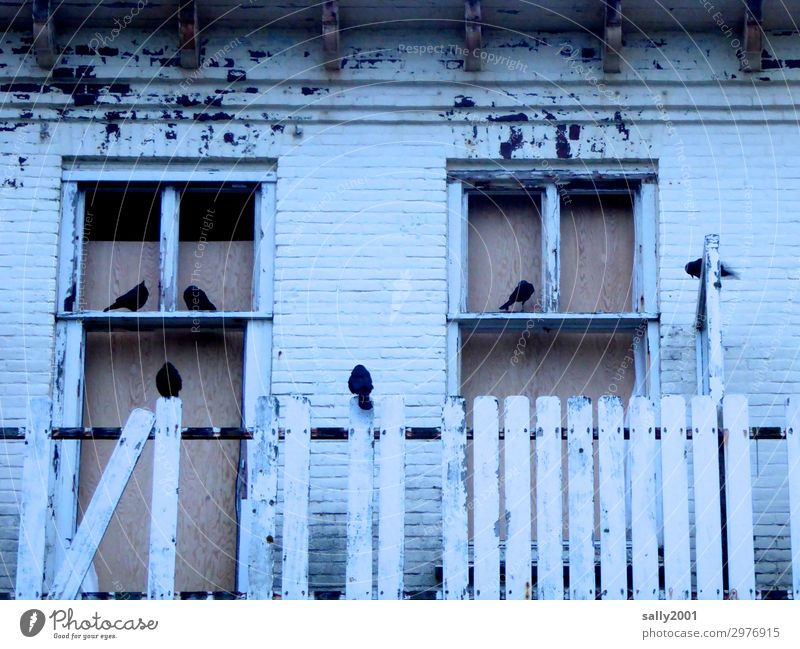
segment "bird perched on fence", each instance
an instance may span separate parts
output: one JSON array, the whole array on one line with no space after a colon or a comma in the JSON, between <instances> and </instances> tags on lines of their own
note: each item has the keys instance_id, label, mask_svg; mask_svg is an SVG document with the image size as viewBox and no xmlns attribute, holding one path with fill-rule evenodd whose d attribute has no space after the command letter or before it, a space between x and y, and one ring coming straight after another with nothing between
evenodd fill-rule
<instances>
[{"instance_id":1,"label":"bird perched on fence","mask_svg":"<svg viewBox=\"0 0 800 649\"><path fill-rule=\"evenodd\" d=\"M699 279L701 277L702 265L702 257L689 262L685 265L685 272L691 276ZM734 271L725 267L725 265L720 263L721 277L729 277L738 279L739 275Z\"/></svg>"},{"instance_id":2,"label":"bird perched on fence","mask_svg":"<svg viewBox=\"0 0 800 649\"><path fill-rule=\"evenodd\" d=\"M120 296L108 307L102 311L106 312L113 309L127 309L131 311L138 311L146 303L149 296L149 292L143 280L142 282L132 289Z\"/></svg>"},{"instance_id":3,"label":"bird perched on fence","mask_svg":"<svg viewBox=\"0 0 800 649\"><path fill-rule=\"evenodd\" d=\"M525 304L532 296L535 290L533 285L525 280L521 280L509 296L508 301L499 307L499 310L507 311L515 302L522 302L522 309L524 309Z\"/></svg>"},{"instance_id":4,"label":"bird perched on fence","mask_svg":"<svg viewBox=\"0 0 800 649\"><path fill-rule=\"evenodd\" d=\"M195 285L190 285L184 290L183 297L188 309L190 310L213 311L217 311L216 307L210 300L205 292Z\"/></svg>"},{"instance_id":5,"label":"bird perched on fence","mask_svg":"<svg viewBox=\"0 0 800 649\"><path fill-rule=\"evenodd\" d=\"M371 410L373 406L370 396L373 389L373 385L370 373L363 365L359 364L354 367L347 383L351 393L358 395L358 404L361 409L366 410Z\"/></svg>"},{"instance_id":6,"label":"bird perched on fence","mask_svg":"<svg viewBox=\"0 0 800 649\"><path fill-rule=\"evenodd\" d=\"M156 386L159 393L162 397L177 397L182 387L182 379L177 369L171 363L167 361L156 374Z\"/></svg>"}]
</instances>

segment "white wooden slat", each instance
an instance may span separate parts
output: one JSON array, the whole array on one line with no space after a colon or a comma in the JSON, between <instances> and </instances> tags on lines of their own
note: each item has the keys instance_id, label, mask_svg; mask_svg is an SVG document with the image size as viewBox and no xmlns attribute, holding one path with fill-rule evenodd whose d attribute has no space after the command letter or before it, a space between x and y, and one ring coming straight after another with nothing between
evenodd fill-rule
<instances>
[{"instance_id":1,"label":"white wooden slat","mask_svg":"<svg viewBox=\"0 0 800 649\"><path fill-rule=\"evenodd\" d=\"M465 275L464 252L466 244L465 233L465 221L466 217L464 204L467 199L464 194L461 181L447 183L448 232L448 314L452 316L463 311L465 295L464 287L465 283Z\"/></svg>"},{"instance_id":2,"label":"white wooden slat","mask_svg":"<svg viewBox=\"0 0 800 649\"><path fill-rule=\"evenodd\" d=\"M560 600L564 599L563 554L562 455L561 426L561 406L559 397L547 396L537 398L536 403L537 429L536 440L536 495L538 564L537 599Z\"/></svg>"},{"instance_id":3,"label":"white wooden slat","mask_svg":"<svg viewBox=\"0 0 800 649\"><path fill-rule=\"evenodd\" d=\"M254 252L253 279L252 286L253 295L252 310L260 312L272 312L273 304L273 292L275 229L276 187L275 182L263 182L255 193Z\"/></svg>"},{"instance_id":4,"label":"white wooden slat","mask_svg":"<svg viewBox=\"0 0 800 649\"><path fill-rule=\"evenodd\" d=\"M786 429L790 522L790 534L792 565L792 587L794 600L800 600L800 395L791 395L786 402Z\"/></svg>"},{"instance_id":5,"label":"white wooden slat","mask_svg":"<svg viewBox=\"0 0 800 649\"><path fill-rule=\"evenodd\" d=\"M134 409L129 416L85 513L73 541L66 552L63 562L58 568L47 599L75 599L118 503L140 456L152 428L155 417L152 412L142 409Z\"/></svg>"},{"instance_id":6,"label":"white wooden slat","mask_svg":"<svg viewBox=\"0 0 800 649\"><path fill-rule=\"evenodd\" d=\"M405 429L404 400L403 396L391 396L385 398L382 403L381 427L379 449L379 495L378 567L377 590L378 599L402 600L404 591L405 477Z\"/></svg>"},{"instance_id":7,"label":"white wooden slat","mask_svg":"<svg viewBox=\"0 0 800 649\"><path fill-rule=\"evenodd\" d=\"M358 404L358 396L353 396L350 401L350 423L348 441L349 458L348 483L346 582L345 594L347 599L371 599L373 592L373 498L374 462L374 436L373 431L374 409L366 410L361 409Z\"/></svg>"},{"instance_id":8,"label":"white wooden slat","mask_svg":"<svg viewBox=\"0 0 800 649\"><path fill-rule=\"evenodd\" d=\"M719 252L719 234L705 235L704 248L704 261L705 273L703 277L705 284L705 327L707 334L708 381L710 394L717 406L721 406L724 389L724 354L722 340L721 291L721 268Z\"/></svg>"},{"instance_id":9,"label":"white wooden slat","mask_svg":"<svg viewBox=\"0 0 800 649\"><path fill-rule=\"evenodd\" d=\"M727 560L729 599L755 599L755 562L752 489L751 480L750 435L747 397L743 395L726 395L723 400L723 422L726 430L725 445Z\"/></svg>"},{"instance_id":10,"label":"white wooden slat","mask_svg":"<svg viewBox=\"0 0 800 649\"><path fill-rule=\"evenodd\" d=\"M557 186L552 183L547 183L542 198L542 275L543 287L536 287L540 292L544 312L558 312L560 296L560 231L561 225L560 206L561 200Z\"/></svg>"},{"instance_id":11,"label":"white wooden slat","mask_svg":"<svg viewBox=\"0 0 800 649\"><path fill-rule=\"evenodd\" d=\"M631 522L633 593L634 599L658 599L658 544L656 512L656 452L654 410L652 402L648 398L637 396L630 400L631 492Z\"/></svg>"},{"instance_id":12,"label":"white wooden slat","mask_svg":"<svg viewBox=\"0 0 800 649\"><path fill-rule=\"evenodd\" d=\"M468 595L469 568L468 563L468 535L466 499L466 439L465 402L462 397L448 397L443 408L442 421L442 474L443 599L466 599Z\"/></svg>"},{"instance_id":13,"label":"white wooden slat","mask_svg":"<svg viewBox=\"0 0 800 649\"><path fill-rule=\"evenodd\" d=\"M153 464L153 484L151 508L148 577L148 599L172 599L174 595L179 485L182 403L178 397L159 397L156 404L155 434Z\"/></svg>"},{"instance_id":14,"label":"white wooden slat","mask_svg":"<svg viewBox=\"0 0 800 649\"><path fill-rule=\"evenodd\" d=\"M687 452L685 399L681 396L664 396L661 401L661 450L664 547L665 597L669 600L691 600L691 571Z\"/></svg>"},{"instance_id":15,"label":"white wooden slat","mask_svg":"<svg viewBox=\"0 0 800 649\"><path fill-rule=\"evenodd\" d=\"M250 524L247 544L248 550L248 599L273 599L277 504L278 472L278 403L275 397L258 397L252 439L246 441L248 499L243 505L249 509L248 520Z\"/></svg>"},{"instance_id":16,"label":"white wooden slat","mask_svg":"<svg viewBox=\"0 0 800 649\"><path fill-rule=\"evenodd\" d=\"M308 580L309 513L310 481L310 401L305 397L293 395L287 404L285 425L284 512L283 523L282 596L286 599L309 599Z\"/></svg>"},{"instance_id":17,"label":"white wooden slat","mask_svg":"<svg viewBox=\"0 0 800 649\"><path fill-rule=\"evenodd\" d=\"M625 446L623 422L623 407L620 398L615 396L602 396L598 403L598 438L600 522L601 578L601 594L603 599L626 599L628 590L627 579L626 520L625 495Z\"/></svg>"},{"instance_id":18,"label":"white wooden slat","mask_svg":"<svg viewBox=\"0 0 800 649\"><path fill-rule=\"evenodd\" d=\"M17 556L16 599L38 599L42 598L45 552L45 528L47 517L48 493L48 485L50 474L51 441L50 436L50 400L43 397L33 397L30 403L25 435L25 443L22 477L23 488L20 495L19 540Z\"/></svg>"},{"instance_id":19,"label":"white wooden slat","mask_svg":"<svg viewBox=\"0 0 800 649\"><path fill-rule=\"evenodd\" d=\"M531 505L531 474L530 403L527 396L512 396L506 398L504 404L504 420L505 442L504 448L506 545L505 562L505 599L532 599L531 533L532 510Z\"/></svg>"},{"instance_id":20,"label":"white wooden slat","mask_svg":"<svg viewBox=\"0 0 800 649\"><path fill-rule=\"evenodd\" d=\"M568 518L569 540L569 589L570 599L594 600L596 587L595 583L594 548L594 483L592 433L592 401L586 396L576 396L568 399Z\"/></svg>"},{"instance_id":21,"label":"white wooden slat","mask_svg":"<svg viewBox=\"0 0 800 649\"><path fill-rule=\"evenodd\" d=\"M178 268L179 226L180 194L175 186L167 186L162 190L161 199L160 242L160 294L159 303L161 311L172 311L176 310L178 290L177 284Z\"/></svg>"},{"instance_id":22,"label":"white wooden slat","mask_svg":"<svg viewBox=\"0 0 800 649\"><path fill-rule=\"evenodd\" d=\"M72 182L161 182L230 182L235 179L236 182L276 182L276 172L264 169L262 165L237 164L234 177L229 164L211 167L193 162L188 165L173 161L168 167L161 163L138 163L134 166L123 163L118 166L111 164L106 158L96 163L75 163L62 171L62 180Z\"/></svg>"},{"instance_id":23,"label":"white wooden slat","mask_svg":"<svg viewBox=\"0 0 800 649\"><path fill-rule=\"evenodd\" d=\"M697 599L723 599L721 540L721 519L718 444L717 419L717 410L713 396L696 396L691 399L693 436L692 442L695 520L695 551L697 594Z\"/></svg>"},{"instance_id":24,"label":"white wooden slat","mask_svg":"<svg viewBox=\"0 0 800 649\"><path fill-rule=\"evenodd\" d=\"M475 399L473 407L473 451L474 455L473 496L474 534L473 542L474 588L474 599L498 600L500 596L499 505L499 411L497 398L487 396L480 396Z\"/></svg>"}]
</instances>

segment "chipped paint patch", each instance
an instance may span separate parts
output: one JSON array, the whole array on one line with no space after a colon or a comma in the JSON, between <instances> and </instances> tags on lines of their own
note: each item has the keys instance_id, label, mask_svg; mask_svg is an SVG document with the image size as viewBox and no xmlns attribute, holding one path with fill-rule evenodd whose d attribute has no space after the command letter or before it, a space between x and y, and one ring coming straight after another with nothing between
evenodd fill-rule
<instances>
[{"instance_id":1,"label":"chipped paint patch","mask_svg":"<svg viewBox=\"0 0 800 649\"><path fill-rule=\"evenodd\" d=\"M503 159L511 159L514 151L520 148L523 144L523 136L521 130L514 127L511 127L508 140L500 144L500 154Z\"/></svg>"}]
</instances>

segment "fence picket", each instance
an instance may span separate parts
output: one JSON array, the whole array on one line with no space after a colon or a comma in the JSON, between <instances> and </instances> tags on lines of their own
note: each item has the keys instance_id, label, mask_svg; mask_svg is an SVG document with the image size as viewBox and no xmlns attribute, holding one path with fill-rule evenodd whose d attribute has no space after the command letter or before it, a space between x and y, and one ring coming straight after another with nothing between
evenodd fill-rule
<instances>
[{"instance_id":1,"label":"fence picket","mask_svg":"<svg viewBox=\"0 0 800 649\"><path fill-rule=\"evenodd\" d=\"M658 599L658 546L656 512L656 455L654 410L652 402L645 397L634 396L630 403L631 477L631 517L633 592L634 599Z\"/></svg>"},{"instance_id":2,"label":"fence picket","mask_svg":"<svg viewBox=\"0 0 800 649\"><path fill-rule=\"evenodd\" d=\"M309 598L308 577L308 558L309 536L308 518L310 490L310 403L306 397L293 395L287 405L285 428L284 510L283 527L282 594L285 599L305 599Z\"/></svg>"},{"instance_id":3,"label":"fence picket","mask_svg":"<svg viewBox=\"0 0 800 649\"><path fill-rule=\"evenodd\" d=\"M731 599L755 599L755 558L753 528L753 509L751 479L750 437L747 397L741 395L726 395L723 400L723 421L726 431L725 455L726 491L726 510L727 554L729 585L729 595Z\"/></svg>"},{"instance_id":4,"label":"fence picket","mask_svg":"<svg viewBox=\"0 0 800 649\"><path fill-rule=\"evenodd\" d=\"M536 443L536 491L538 568L537 599L564 599L563 560L562 452L561 435L561 406L559 397L547 396L537 398L536 403L537 426Z\"/></svg>"},{"instance_id":5,"label":"fence picket","mask_svg":"<svg viewBox=\"0 0 800 649\"><path fill-rule=\"evenodd\" d=\"M497 398L482 395L475 399L473 410L474 423L473 446L475 471L473 476L474 486L473 506L474 518L474 599L499 599L500 591L499 512L499 412Z\"/></svg>"},{"instance_id":6,"label":"fence picket","mask_svg":"<svg viewBox=\"0 0 800 649\"><path fill-rule=\"evenodd\" d=\"M586 396L575 396L568 399L568 516L569 538L569 587L570 599L584 599L593 600L595 596L594 539L594 484L592 434L592 401Z\"/></svg>"},{"instance_id":7,"label":"fence picket","mask_svg":"<svg viewBox=\"0 0 800 649\"><path fill-rule=\"evenodd\" d=\"M442 504L443 562L443 599L467 599L469 571L468 558L468 537L466 495L466 440L465 403L463 397L448 397L443 410L442 421Z\"/></svg>"},{"instance_id":8,"label":"fence picket","mask_svg":"<svg viewBox=\"0 0 800 649\"><path fill-rule=\"evenodd\" d=\"M247 595L248 599L272 599L274 584L274 553L276 529L278 473L278 403L276 397L261 397L257 398L253 439L246 442L248 499L246 504L250 511L250 531L248 543L248 584Z\"/></svg>"},{"instance_id":9,"label":"fence picket","mask_svg":"<svg viewBox=\"0 0 800 649\"><path fill-rule=\"evenodd\" d=\"M402 396L386 397L382 404L382 415L379 451L379 523L378 558L378 599L402 599L404 591L404 531L405 509L405 433L404 400Z\"/></svg>"},{"instance_id":10,"label":"fence picket","mask_svg":"<svg viewBox=\"0 0 800 649\"><path fill-rule=\"evenodd\" d=\"M615 396L602 396L598 403L598 444L599 466L601 578L601 594L603 599L626 599L628 587L627 580L627 550L626 545L627 531L625 503L625 445L623 425L623 407L620 398Z\"/></svg>"},{"instance_id":11,"label":"fence picket","mask_svg":"<svg viewBox=\"0 0 800 649\"><path fill-rule=\"evenodd\" d=\"M348 441L349 459L348 486L346 585L346 599L368 599L372 597L373 566L372 553L374 450L373 422L374 410L362 410L358 404L359 397L355 396L350 399L350 423Z\"/></svg>"},{"instance_id":12,"label":"fence picket","mask_svg":"<svg viewBox=\"0 0 800 649\"><path fill-rule=\"evenodd\" d=\"M793 600L800 600L800 395L792 395L786 401L786 431L789 497L790 509L790 532L792 561L793 595Z\"/></svg>"},{"instance_id":13,"label":"fence picket","mask_svg":"<svg viewBox=\"0 0 800 649\"><path fill-rule=\"evenodd\" d=\"M531 481L530 401L526 396L510 396L504 400L504 418L505 440L504 452L505 474L505 510L506 532L505 575L505 599L532 599L531 534L532 509L531 504Z\"/></svg>"},{"instance_id":14,"label":"fence picket","mask_svg":"<svg viewBox=\"0 0 800 649\"><path fill-rule=\"evenodd\" d=\"M693 454L694 501L695 511L695 543L697 594L697 599L722 599L723 593L721 546L721 521L717 419L717 408L711 396L696 396L692 398Z\"/></svg>"},{"instance_id":15,"label":"fence picket","mask_svg":"<svg viewBox=\"0 0 800 649\"><path fill-rule=\"evenodd\" d=\"M664 396L661 401L661 451L664 546L665 597L670 600L691 600L691 571L687 452L685 399L681 396Z\"/></svg>"},{"instance_id":16,"label":"fence picket","mask_svg":"<svg viewBox=\"0 0 800 649\"><path fill-rule=\"evenodd\" d=\"M159 397L156 404L155 436L153 462L152 493L148 577L148 599L173 599L175 591L175 571L177 536L181 435L182 401L176 397Z\"/></svg>"}]
</instances>

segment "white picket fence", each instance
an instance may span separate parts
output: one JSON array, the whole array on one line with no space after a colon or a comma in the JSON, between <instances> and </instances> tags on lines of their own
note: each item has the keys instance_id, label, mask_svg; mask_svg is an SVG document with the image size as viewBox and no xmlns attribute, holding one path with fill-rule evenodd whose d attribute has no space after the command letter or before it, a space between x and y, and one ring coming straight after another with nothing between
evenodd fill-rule
<instances>
[{"instance_id":1,"label":"white picket fence","mask_svg":"<svg viewBox=\"0 0 800 649\"><path fill-rule=\"evenodd\" d=\"M685 399L679 396L664 397L660 404L660 442L656 436L655 404L643 397L632 398L628 414L629 442L624 441L624 410L618 397L602 397L598 404L597 463L594 459L592 402L586 397L572 397L567 404L567 479L562 474L562 405L557 397L540 397L532 414L527 397L511 396L503 403L504 458L500 452L499 403L494 397L478 397L474 403L473 449L474 453L472 572L468 531L467 432L464 399L452 396L445 403L442 416L442 599L515 599L597 599L595 545L599 542L600 593L602 599L626 599L630 588L635 599L723 598L723 569L727 571L730 598L756 598L748 406L745 396L729 395L723 399L728 564L723 567L717 408L709 395L691 398L691 440L687 439ZM284 444L279 443L277 398L261 397L252 439L247 442L247 500L250 521L247 598L309 599L309 517L311 428L310 403L305 397L290 397L284 410ZM351 599L398 599L404 597L405 426L403 397L388 397L376 406L380 427L376 463L373 412L360 410L354 398L350 408L346 579L345 596ZM150 429L156 436L154 483L147 597L174 598L177 502L177 488L181 411L179 399L159 399L156 415L138 409L132 413L90 506L49 592L49 598L75 598ZM39 598L42 593L46 492L40 474L48 456L49 432L40 407L33 408L26 441L17 598ZM786 441L788 447L793 596L800 599L800 396L787 400ZM280 560L276 552L280 452L283 456L283 519ZM536 477L536 538L532 540L531 471ZM595 535L595 468L599 471L599 540ZM377 516L377 575L373 574L373 519ZM568 590L564 578L564 525L567 532ZM628 556L626 503L630 501L631 552ZM568 518L563 521L562 488L568 484ZM659 579L659 549L663 550L663 585ZM693 486L694 521L690 521L690 482ZM500 516L507 523L505 540L500 537ZM281 560L281 584L276 579L276 561ZM505 512L499 513L501 488L505 498ZM694 522L694 562L689 531ZM377 512L372 505L377 489Z\"/></svg>"}]
</instances>

